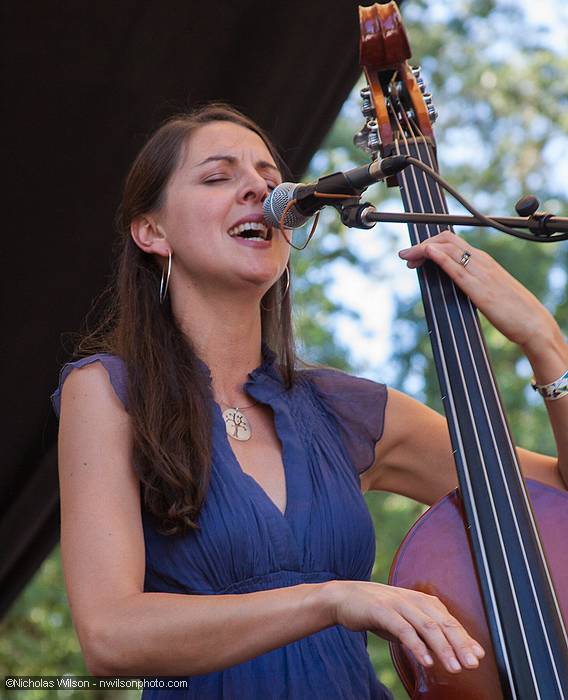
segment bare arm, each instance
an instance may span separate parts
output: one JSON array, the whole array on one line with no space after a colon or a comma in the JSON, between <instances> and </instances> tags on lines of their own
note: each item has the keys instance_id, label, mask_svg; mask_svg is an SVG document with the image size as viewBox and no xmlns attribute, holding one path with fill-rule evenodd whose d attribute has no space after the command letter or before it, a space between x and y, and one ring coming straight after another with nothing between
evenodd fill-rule
<instances>
[{"instance_id":1,"label":"bare arm","mask_svg":"<svg viewBox=\"0 0 568 700\"><path fill-rule=\"evenodd\" d=\"M475 249L454 234L442 233L399 254L415 269L429 258L439 265L472 300L494 326L510 340L522 348L531 364L537 383L548 383L560 377L568 367L568 345L554 318L536 298L484 251ZM400 392L390 391L383 437L376 446L374 466L361 476L362 490L386 490L409 496L429 505L458 485L447 424L440 415ZM546 403L557 445L558 459L518 448L519 459L524 475L562 489L568 487L568 396ZM458 262L465 248L473 251L470 263L466 268Z\"/></svg>"},{"instance_id":2,"label":"bare arm","mask_svg":"<svg viewBox=\"0 0 568 700\"><path fill-rule=\"evenodd\" d=\"M375 463L361 477L362 490L382 490L404 495L429 505L457 487L457 476L446 419L440 414L405 394L390 388L383 435L375 449ZM562 489L566 488L560 472L557 459L518 447L519 458L523 475Z\"/></svg>"},{"instance_id":3,"label":"bare arm","mask_svg":"<svg viewBox=\"0 0 568 700\"><path fill-rule=\"evenodd\" d=\"M532 367L535 379L538 384L546 384L554 381L563 375L568 368L568 346L557 324L545 324L533 332L527 342L523 345L523 349ZM556 400L546 400L545 402L557 447L558 461L558 468L563 480L565 487L568 487L568 395Z\"/></svg>"},{"instance_id":4,"label":"bare arm","mask_svg":"<svg viewBox=\"0 0 568 700\"><path fill-rule=\"evenodd\" d=\"M145 558L138 480L131 465L131 435L128 415L115 395L105 370L99 362L70 373L62 391L59 449L62 524L61 541L64 572L73 618L89 670L96 675L128 674L191 675L212 672L244 661L334 624L330 608L318 593L325 584L305 584L287 588L245 594L200 596L143 592Z\"/></svg>"},{"instance_id":5,"label":"bare arm","mask_svg":"<svg viewBox=\"0 0 568 700\"><path fill-rule=\"evenodd\" d=\"M332 581L321 584L307 584L246 594L207 596L143 592L145 556L138 481L132 467L130 418L113 392L107 373L99 362L70 373L62 389L59 452L62 522L62 552L65 577L73 619L89 671L96 675L200 675L230 667L339 623L353 631L370 630L386 638L402 641L426 666L435 663L431 655L441 660L449 671L456 672L463 666L474 668L484 652L436 598L424 594L365 581Z\"/></svg>"}]
</instances>

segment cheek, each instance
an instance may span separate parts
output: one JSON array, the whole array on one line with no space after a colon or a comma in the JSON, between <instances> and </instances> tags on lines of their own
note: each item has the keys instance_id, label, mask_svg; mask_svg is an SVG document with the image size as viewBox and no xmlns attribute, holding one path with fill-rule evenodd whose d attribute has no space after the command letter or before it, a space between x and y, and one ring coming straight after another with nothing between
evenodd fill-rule
<instances>
[{"instance_id":1,"label":"cheek","mask_svg":"<svg viewBox=\"0 0 568 700\"><path fill-rule=\"evenodd\" d=\"M171 234L179 240L198 240L205 236L210 236L215 220L215 212L214 207L208 206L207 202L194 202L189 206L179 206L169 212L168 219Z\"/></svg>"},{"instance_id":2,"label":"cheek","mask_svg":"<svg viewBox=\"0 0 568 700\"><path fill-rule=\"evenodd\" d=\"M224 226L234 203L234 197L232 192L218 190L200 197L198 202L195 203L195 216L202 222L210 221L211 225Z\"/></svg>"}]
</instances>

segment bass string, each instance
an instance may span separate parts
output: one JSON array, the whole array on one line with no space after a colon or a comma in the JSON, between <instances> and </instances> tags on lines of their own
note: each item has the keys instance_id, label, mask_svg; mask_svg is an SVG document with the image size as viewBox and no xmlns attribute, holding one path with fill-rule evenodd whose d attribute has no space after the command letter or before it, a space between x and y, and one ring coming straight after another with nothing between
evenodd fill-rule
<instances>
[{"instance_id":1,"label":"bass string","mask_svg":"<svg viewBox=\"0 0 568 700\"><path fill-rule=\"evenodd\" d=\"M543 564L543 568L565 642L568 647L568 635L546 558L538 532L538 528L524 483L516 449L513 443L506 419L493 372L488 370L487 374L501 421L505 427L504 434L515 465L514 476L519 487L519 492L524 501L530 524L535 534L534 540ZM555 659L551 646L547 627L543 618L539 595L531 571L524 545L522 551L541 625L547 645L559 688L561 684ZM488 367L490 363L471 299L466 294L466 300L469 313L472 319L477 341ZM524 541L512 502L508 479L505 475L500 453L497 453L503 483L505 487L519 540ZM449 213L444 195L438 183L434 182L423 173L427 189L430 194L433 190L437 193L444 213ZM484 409L493 438L494 445L496 441L492 428L493 422L489 420L489 410L486 403L484 394L481 393ZM432 158L432 150L426 145L427 163L431 168L438 170ZM457 303L456 286L452 285L462 324L466 327L461 305ZM465 335L471 358L473 358L469 335ZM416 125L412 132L421 132ZM481 379L477 376L479 387ZM477 375L477 368L474 364L475 371Z\"/></svg>"},{"instance_id":2,"label":"bass string","mask_svg":"<svg viewBox=\"0 0 568 700\"><path fill-rule=\"evenodd\" d=\"M426 173L423 173L425 188L428 192L431 206L434 210L432 191L436 192L443 213L449 214L445 197L438 183L427 177ZM489 367L490 363L476 317L474 308L469 297L465 295L465 299L476 334L483 357ZM498 390L492 372L486 373L491 383L494 400L499 409L502 423L506 425L506 419L502 409L502 404L499 398ZM504 431L507 438L512 456L515 461L517 468L515 476L522 479L516 452L509 431ZM408 128L412 130L414 143L419 154L419 146L414 135L416 131L422 136L418 127L415 123L410 121L405 111L404 114ZM456 305L459 311L463 329L467 328L462 309L462 305L458 303L458 299L456 286L452 284ZM428 164L433 169L438 170L432 158L432 151L426 144L425 148ZM473 362L473 352L468 334L465 333L470 356ZM489 423L489 410L482 394L486 417ZM477 369L474 364L479 387L481 387L481 380L477 373ZM507 484L507 479L502 471L503 482ZM525 489L523 488L522 492L526 499ZM497 439L493 436L495 445ZM528 507L528 498L525 503Z\"/></svg>"},{"instance_id":3,"label":"bass string","mask_svg":"<svg viewBox=\"0 0 568 700\"><path fill-rule=\"evenodd\" d=\"M557 665L557 660L552 649L549 632L543 616L541 601L533 576L533 571L529 563L522 532L513 503L510 486L501 457L501 453L497 448L497 441L485 395L481 388L482 383L476 365L469 335L466 331L467 327L463 314L462 306L459 302L456 287L452 282L451 286L460 317L470 357L474 370L488 426L490 430L509 507L523 558L535 605L558 688L562 692L562 683ZM477 336L478 344L488 368L487 374L492 388L494 401L498 408L509 450L515 466L514 473L521 496L524 501L530 524L548 587L565 642L568 646L568 637L559 603L542 546L533 512L524 483L516 451L509 432L493 374L490 370L490 364L482 338L479 324L470 298L465 294L467 308ZM421 172L432 210L435 211L433 191L437 195L443 212L448 213L447 204L443 193L437 182L433 182L426 174ZM406 110L402 110L408 129L417 152L420 155L419 145L416 138L416 133L423 137L417 125L409 120ZM425 146L428 165L433 169L438 170L432 156L432 151L427 142ZM534 667L530 658L532 676L536 684ZM524 637L524 624L521 629ZM499 519L499 510L495 515ZM401 128L400 133L405 134Z\"/></svg>"},{"instance_id":4,"label":"bass string","mask_svg":"<svg viewBox=\"0 0 568 700\"><path fill-rule=\"evenodd\" d=\"M449 283L460 318L461 324L475 376L479 395L492 441L503 486L509 506L509 514L515 527L516 534L541 626L548 649L549 657L553 658L547 629L543 618L540 600L529 563L521 528L519 524L509 484L502 459L486 399L485 393L482 388L483 383L479 374L465 320L456 285ZM489 369L490 364L481 335L478 321L470 298L465 294L466 307L469 314L470 325L474 326L478 342L488 369L487 375L490 379L494 403L498 406L506 438L516 469L516 478L521 479L520 470L515 450L512 444L493 375ZM431 181L425 173L421 173L432 211L435 211L433 191L437 194L443 213L448 213L446 200L437 183ZM421 137L420 130L416 124L411 124L405 111L403 111L409 133L411 133L416 152L420 156L420 148L415 135L417 131ZM525 500L525 504L530 520L531 525L536 531L536 526L523 483L519 490ZM491 491L487 485L487 491L491 500L496 523L500 523L500 512L493 500ZM432 157L432 152L427 143L425 147L428 164L432 168L437 170ZM482 456L482 462L486 484L490 482L486 462ZM506 554L504 560L507 566L512 588L516 585L514 578L509 570ZM525 642L525 648L530 648L526 639L524 624L521 629ZM537 535L536 540L542 557L541 543ZM529 657L533 678L536 683L532 661ZM517 607L517 617L523 618ZM548 570L545 566L550 585L551 583ZM448 322L451 326L451 319L447 313ZM502 552L507 550L502 542ZM499 526L498 533L501 540L501 530ZM518 605L516 595L514 605ZM437 271L440 282L440 273Z\"/></svg>"},{"instance_id":5,"label":"bass string","mask_svg":"<svg viewBox=\"0 0 568 700\"><path fill-rule=\"evenodd\" d=\"M451 286L459 313L470 356L476 376L478 386L483 403L485 415L491 430L494 446L497 447L497 440L492 429L492 422L490 418L490 412L481 389L482 382L474 362L474 355L462 310L462 306L459 302L456 285L452 284ZM428 193L431 207L435 210L432 193L432 189L437 194L441 209L444 213L448 213L446 200L438 184L430 180L425 173L422 173L424 180L425 188ZM463 295L476 332L480 348L488 367L490 366L472 302L468 295ZM505 426L506 421L492 372L487 372L493 391L493 398L500 411L500 416ZM415 135L416 131L422 136L416 124L411 124L405 111L404 114L408 128L413 134L413 140L417 153L421 153ZM517 467L516 477L520 477L520 470L515 450L510 438L509 430L505 430L512 456ZM505 476L501 459L498 453L502 479L507 491L511 508L514 514L508 486L508 480ZM432 158L432 150L426 145L426 153L429 166L433 169L438 170ZM522 493L526 497L525 489L523 488ZM518 528L519 538L522 537ZM528 499L525 504L528 506Z\"/></svg>"},{"instance_id":6,"label":"bass string","mask_svg":"<svg viewBox=\"0 0 568 700\"><path fill-rule=\"evenodd\" d=\"M514 476L519 487L518 491L523 499L539 554L542 562L542 566L565 642L568 646L568 637L558 599L546 560L534 515L523 480L515 446L513 444L499 396L493 372L487 372L493 394L494 401L498 409L500 418L504 427L504 432L515 467ZM562 683L550 640L549 631L543 616L541 600L533 575L524 543L523 535L513 503L509 480L506 475L500 451L496 450L502 481L509 503L510 512L514 523L532 593L549 656L559 690L562 692ZM472 319L479 346L489 369L490 364L482 337L480 327L470 298L466 295L467 308ZM432 181L423 173L429 194L433 187L438 193L444 213L448 213L447 205L438 183ZM497 442L484 393L480 392L488 425L495 446ZM479 387L481 387L481 380L478 374L476 365L473 361L473 351L468 333L466 339ZM458 303L456 286L452 285L454 296L463 326L466 326L461 304ZM426 145L428 164L436 170L431 154L431 149Z\"/></svg>"},{"instance_id":7,"label":"bass string","mask_svg":"<svg viewBox=\"0 0 568 700\"><path fill-rule=\"evenodd\" d=\"M484 567L500 643L505 661L510 686L515 693L509 658L506 649L505 642L494 589L490 573L484 541L479 540L479 545ZM447 397L452 408L450 415L458 441L458 446L463 463L467 464L466 457L456 413L455 403L449 380L449 374L444 355L441 351L440 356L445 379ZM483 456L479 442L479 437L476 432L469 398L465 390L466 384L462 365L457 350L453 327L450 321L449 327L452 335L452 343L454 347L465 395L468 401L468 408L475 433L480 455L483 463ZM395 144L397 153L401 154L400 137L404 145L406 153L410 153L410 147L399 119L396 110L391 104L391 112L397 125L400 138L396 137ZM480 533L479 517L473 495L473 490L468 470L465 470L465 478L477 530ZM429 286L425 284L434 323L434 331L440 348L442 348L441 334ZM412 166L410 170L418 198L420 211L426 212L422 196L422 191L418 182L417 173L422 173ZM438 280L447 317L449 319L447 300L441 282L441 278L437 270ZM409 182L405 170L400 175L405 190L409 192ZM494 504L492 508L496 529L500 534L500 527ZM512 595L516 599L516 593L509 573L509 583ZM417 240L420 240L416 224L411 224ZM430 227L425 226L428 238L432 237ZM487 483L487 471L484 464L484 475ZM500 536L502 551L504 555L504 545ZM416 136L412 136L417 148ZM439 234L441 227L433 226L437 229ZM519 611L517 607L517 614L520 623Z\"/></svg>"},{"instance_id":8,"label":"bass string","mask_svg":"<svg viewBox=\"0 0 568 700\"><path fill-rule=\"evenodd\" d=\"M481 380L478 373L461 305L458 300L457 289L452 282L451 287L458 310L481 397L484 410L498 461L502 479L519 543L539 620L558 687L562 691L555 657L551 647L548 631L543 617L540 599L534 582L533 573L529 563L521 531L513 504L509 484L506 478L500 452L497 448L497 442L484 393L481 390ZM546 562L530 505L518 463L516 453L506 426L506 422L492 371L487 371L501 418L505 428L504 432L516 467L516 478L521 482L519 490L525 502L530 524L534 530L534 540L543 563L543 569L565 640L568 640L566 630L558 601ZM431 150L417 126L408 117L405 110L399 108L404 117L407 130L411 137L418 157L422 156L416 136L417 132L425 145L427 158L422 160L437 170ZM425 173L419 172L423 179L424 190L427 192L432 212L436 211L434 200L436 195L443 213L448 213L447 205L443 194L437 183L432 183ZM480 347L489 368L489 363L478 322L470 298L465 297L468 310L473 321ZM398 131L402 136L408 154L410 149L396 110L392 109L398 127ZM535 676L532 658L529 651L526 655L530 665L533 682L538 688L538 682ZM440 279L440 284L448 321L453 333L445 295ZM513 581L510 576L511 585L519 622L521 618L517 605L517 599ZM424 212L421 193L415 173L413 175L421 207ZM498 514L492 503L495 521L501 539ZM524 625L519 624L523 636L525 649L529 650L525 634ZM485 462L481 454L485 478L487 483L487 474ZM430 229L426 226L427 235L431 238ZM401 151L397 138L397 152ZM508 562L505 555L504 560L508 570ZM405 185L409 184L404 175Z\"/></svg>"}]
</instances>

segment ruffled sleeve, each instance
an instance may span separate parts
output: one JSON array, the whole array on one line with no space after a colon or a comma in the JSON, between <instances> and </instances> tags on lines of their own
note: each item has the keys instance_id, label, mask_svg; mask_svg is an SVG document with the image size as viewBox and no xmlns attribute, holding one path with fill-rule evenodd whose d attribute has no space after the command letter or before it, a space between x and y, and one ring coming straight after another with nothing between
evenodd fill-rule
<instances>
[{"instance_id":1,"label":"ruffled sleeve","mask_svg":"<svg viewBox=\"0 0 568 700\"><path fill-rule=\"evenodd\" d=\"M60 413L61 391L66 378L73 369L79 368L97 361L100 361L108 372L111 383L116 394L124 406L128 411L127 398L126 369L123 360L117 356L105 353L100 353L76 360L77 361L66 363L61 369L59 379L59 386L50 397L53 409L59 419Z\"/></svg>"},{"instance_id":2,"label":"ruffled sleeve","mask_svg":"<svg viewBox=\"0 0 568 700\"><path fill-rule=\"evenodd\" d=\"M387 388L385 384L359 377L353 376L339 370L323 368L321 369L307 370L306 374L324 411L336 422L338 431L350 459L360 475L373 465L375 446L382 436L384 427L384 418L387 400Z\"/></svg>"}]
</instances>

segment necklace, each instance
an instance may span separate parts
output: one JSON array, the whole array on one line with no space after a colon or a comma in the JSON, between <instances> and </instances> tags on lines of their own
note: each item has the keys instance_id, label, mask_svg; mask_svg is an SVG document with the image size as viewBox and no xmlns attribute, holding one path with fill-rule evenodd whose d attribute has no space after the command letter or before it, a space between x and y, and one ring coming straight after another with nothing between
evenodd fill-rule
<instances>
[{"instance_id":1,"label":"necklace","mask_svg":"<svg viewBox=\"0 0 568 700\"><path fill-rule=\"evenodd\" d=\"M241 409L248 409L258 404L258 401L253 404L243 407L230 407L223 412L222 415L225 422L226 431L229 436L240 441L245 441L250 439L252 435L251 427L248 420L241 411ZM227 406L229 405L222 401L220 402Z\"/></svg>"}]
</instances>

